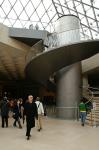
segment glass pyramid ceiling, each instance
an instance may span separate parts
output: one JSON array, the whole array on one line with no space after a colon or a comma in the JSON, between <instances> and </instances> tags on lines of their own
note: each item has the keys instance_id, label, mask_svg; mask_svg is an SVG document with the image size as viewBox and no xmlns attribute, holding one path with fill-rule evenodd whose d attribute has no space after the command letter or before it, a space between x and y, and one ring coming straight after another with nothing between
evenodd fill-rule
<instances>
[{"instance_id":1,"label":"glass pyramid ceiling","mask_svg":"<svg viewBox=\"0 0 99 150\"><path fill-rule=\"evenodd\" d=\"M81 35L82 39L99 39L99 0L0 0L0 22L6 25L11 27L26 28L36 28L48 30L50 32L54 32L54 23L60 16L68 14L73 14L77 16L78 16L81 22Z\"/></svg>"}]
</instances>

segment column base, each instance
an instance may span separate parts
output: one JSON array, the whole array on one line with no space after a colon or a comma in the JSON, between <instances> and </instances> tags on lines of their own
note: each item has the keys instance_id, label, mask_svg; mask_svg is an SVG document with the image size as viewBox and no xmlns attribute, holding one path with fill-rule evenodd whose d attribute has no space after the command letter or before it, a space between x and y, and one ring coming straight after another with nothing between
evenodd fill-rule
<instances>
[{"instance_id":1,"label":"column base","mask_svg":"<svg viewBox=\"0 0 99 150\"><path fill-rule=\"evenodd\" d=\"M57 116L56 117L58 118L70 120L78 120L79 114L79 112L78 107L56 107L56 112Z\"/></svg>"}]
</instances>

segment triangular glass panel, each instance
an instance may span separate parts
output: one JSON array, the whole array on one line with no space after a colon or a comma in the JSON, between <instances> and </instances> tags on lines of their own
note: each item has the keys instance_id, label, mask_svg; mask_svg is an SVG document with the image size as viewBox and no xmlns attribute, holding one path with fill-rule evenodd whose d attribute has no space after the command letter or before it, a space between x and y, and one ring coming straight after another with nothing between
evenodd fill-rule
<instances>
[{"instance_id":1,"label":"triangular glass panel","mask_svg":"<svg viewBox=\"0 0 99 150\"><path fill-rule=\"evenodd\" d=\"M24 20L28 20L28 17L25 11L23 11L19 18L20 19Z\"/></svg>"},{"instance_id":2,"label":"triangular glass panel","mask_svg":"<svg viewBox=\"0 0 99 150\"><path fill-rule=\"evenodd\" d=\"M44 22L49 22L50 20L47 14L46 14L42 17L41 21Z\"/></svg>"},{"instance_id":3,"label":"triangular glass panel","mask_svg":"<svg viewBox=\"0 0 99 150\"><path fill-rule=\"evenodd\" d=\"M64 7L63 8L64 14L69 14L69 9Z\"/></svg>"},{"instance_id":4,"label":"triangular glass panel","mask_svg":"<svg viewBox=\"0 0 99 150\"><path fill-rule=\"evenodd\" d=\"M73 10L74 8L74 6L72 1L69 1L68 3L68 7L72 8Z\"/></svg>"},{"instance_id":5,"label":"triangular glass panel","mask_svg":"<svg viewBox=\"0 0 99 150\"><path fill-rule=\"evenodd\" d=\"M80 2L76 1L74 1L76 7L80 5Z\"/></svg>"},{"instance_id":6,"label":"triangular glass panel","mask_svg":"<svg viewBox=\"0 0 99 150\"><path fill-rule=\"evenodd\" d=\"M11 9L11 6L8 0L5 0L3 4L2 3L2 7L5 13L8 14Z\"/></svg>"},{"instance_id":7,"label":"triangular glass panel","mask_svg":"<svg viewBox=\"0 0 99 150\"><path fill-rule=\"evenodd\" d=\"M38 10L36 10L40 18L42 17L42 16L46 11L42 3L41 3L37 9Z\"/></svg>"},{"instance_id":8,"label":"triangular glass panel","mask_svg":"<svg viewBox=\"0 0 99 150\"><path fill-rule=\"evenodd\" d=\"M0 17L3 18L5 17L5 13L3 11L1 7L0 10Z\"/></svg>"},{"instance_id":9,"label":"triangular glass panel","mask_svg":"<svg viewBox=\"0 0 99 150\"><path fill-rule=\"evenodd\" d=\"M52 3L51 1L46 2L46 0L43 0L43 3L46 9L47 10Z\"/></svg>"},{"instance_id":10,"label":"triangular glass panel","mask_svg":"<svg viewBox=\"0 0 99 150\"><path fill-rule=\"evenodd\" d=\"M17 1L18 0L8 0L11 5L13 6Z\"/></svg>"},{"instance_id":11,"label":"triangular glass panel","mask_svg":"<svg viewBox=\"0 0 99 150\"><path fill-rule=\"evenodd\" d=\"M19 1L17 1L13 8L18 16L19 16L22 11L23 11L23 7Z\"/></svg>"},{"instance_id":12,"label":"triangular glass panel","mask_svg":"<svg viewBox=\"0 0 99 150\"><path fill-rule=\"evenodd\" d=\"M11 25L12 27L13 25L14 24L16 20L10 19L9 18Z\"/></svg>"},{"instance_id":13,"label":"triangular glass panel","mask_svg":"<svg viewBox=\"0 0 99 150\"><path fill-rule=\"evenodd\" d=\"M28 4L25 8L26 12L28 15L28 16L32 16L30 15L34 12L34 8L30 0Z\"/></svg>"},{"instance_id":14,"label":"triangular glass panel","mask_svg":"<svg viewBox=\"0 0 99 150\"><path fill-rule=\"evenodd\" d=\"M31 0L35 8L39 7L38 6L41 2L41 0L37 0L33 1L35 0Z\"/></svg>"},{"instance_id":15,"label":"triangular glass panel","mask_svg":"<svg viewBox=\"0 0 99 150\"><path fill-rule=\"evenodd\" d=\"M1 24L4 20L5 19L0 18L0 22Z\"/></svg>"},{"instance_id":16,"label":"triangular glass panel","mask_svg":"<svg viewBox=\"0 0 99 150\"><path fill-rule=\"evenodd\" d=\"M18 28L22 28L22 25L20 21L18 20L17 20L14 25L14 27Z\"/></svg>"},{"instance_id":17,"label":"triangular glass panel","mask_svg":"<svg viewBox=\"0 0 99 150\"><path fill-rule=\"evenodd\" d=\"M44 30L44 26L43 23L39 22L38 21L38 26L40 30Z\"/></svg>"},{"instance_id":18,"label":"triangular glass panel","mask_svg":"<svg viewBox=\"0 0 99 150\"><path fill-rule=\"evenodd\" d=\"M23 28L26 28L26 24L30 22L28 21L23 21L25 20L22 21L21 19L21 21Z\"/></svg>"},{"instance_id":19,"label":"triangular glass panel","mask_svg":"<svg viewBox=\"0 0 99 150\"><path fill-rule=\"evenodd\" d=\"M11 24L9 20L9 19L6 18L3 23L4 24L7 26L11 26Z\"/></svg>"},{"instance_id":20,"label":"triangular glass panel","mask_svg":"<svg viewBox=\"0 0 99 150\"><path fill-rule=\"evenodd\" d=\"M83 3L91 5L89 4L91 4L91 0L82 0Z\"/></svg>"},{"instance_id":21,"label":"triangular glass panel","mask_svg":"<svg viewBox=\"0 0 99 150\"><path fill-rule=\"evenodd\" d=\"M85 16L81 21L81 23L82 23L88 26L87 20Z\"/></svg>"},{"instance_id":22,"label":"triangular glass panel","mask_svg":"<svg viewBox=\"0 0 99 150\"><path fill-rule=\"evenodd\" d=\"M30 20L33 21L39 21L39 18L36 12L34 12L31 17Z\"/></svg>"},{"instance_id":23,"label":"triangular glass panel","mask_svg":"<svg viewBox=\"0 0 99 150\"><path fill-rule=\"evenodd\" d=\"M88 16L94 19L95 17L93 10L94 11L91 7L86 13L87 15Z\"/></svg>"},{"instance_id":24,"label":"triangular glass panel","mask_svg":"<svg viewBox=\"0 0 99 150\"><path fill-rule=\"evenodd\" d=\"M2 6L2 5L4 1L5 0L0 0L0 6Z\"/></svg>"},{"instance_id":25,"label":"triangular glass panel","mask_svg":"<svg viewBox=\"0 0 99 150\"><path fill-rule=\"evenodd\" d=\"M12 9L8 16L8 18L15 19L17 19L17 16L14 10Z\"/></svg>"}]
</instances>

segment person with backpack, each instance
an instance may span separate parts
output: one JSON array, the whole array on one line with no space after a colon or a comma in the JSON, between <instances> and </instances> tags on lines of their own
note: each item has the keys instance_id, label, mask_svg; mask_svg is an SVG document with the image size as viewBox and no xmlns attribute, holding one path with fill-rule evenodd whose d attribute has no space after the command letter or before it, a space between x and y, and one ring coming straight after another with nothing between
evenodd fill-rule
<instances>
[{"instance_id":1,"label":"person with backpack","mask_svg":"<svg viewBox=\"0 0 99 150\"><path fill-rule=\"evenodd\" d=\"M2 129L3 128L5 127L5 123L7 128L8 126L8 120L9 108L9 104L7 98L8 97L4 97L2 101L1 99L0 105L1 111L2 125Z\"/></svg>"},{"instance_id":2,"label":"person with backpack","mask_svg":"<svg viewBox=\"0 0 99 150\"><path fill-rule=\"evenodd\" d=\"M36 102L35 102L37 106L38 114L38 119L37 124L39 133L42 129L42 116L44 116L44 110L43 105L40 101L40 98L38 96L36 99Z\"/></svg>"}]
</instances>

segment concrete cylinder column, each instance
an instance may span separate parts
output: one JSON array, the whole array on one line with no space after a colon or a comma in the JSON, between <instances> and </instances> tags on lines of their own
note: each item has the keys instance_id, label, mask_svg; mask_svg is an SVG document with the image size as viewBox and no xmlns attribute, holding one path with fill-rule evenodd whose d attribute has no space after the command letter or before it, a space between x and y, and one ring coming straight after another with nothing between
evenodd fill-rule
<instances>
[{"instance_id":1,"label":"concrete cylinder column","mask_svg":"<svg viewBox=\"0 0 99 150\"><path fill-rule=\"evenodd\" d=\"M70 66L64 68L57 73L57 109L57 117L65 119L75 119L77 118L78 108L79 103L81 95L81 63L77 63ZM66 16L64 16L58 19L55 26L57 34L58 46L62 46L62 45L71 43L76 42L77 42L80 40L79 27L79 20L76 16L70 15Z\"/></svg>"}]
</instances>

